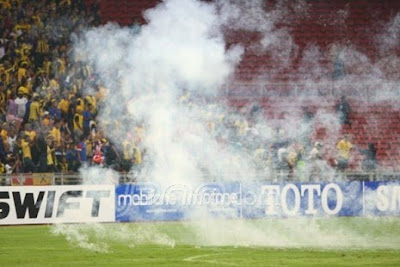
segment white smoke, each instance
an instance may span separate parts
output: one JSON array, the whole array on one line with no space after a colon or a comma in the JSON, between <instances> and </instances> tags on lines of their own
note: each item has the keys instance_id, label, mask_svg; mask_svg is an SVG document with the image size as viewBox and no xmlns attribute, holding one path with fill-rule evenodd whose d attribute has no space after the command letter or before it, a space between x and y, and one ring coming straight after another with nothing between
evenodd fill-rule
<instances>
[{"instance_id":1,"label":"white smoke","mask_svg":"<svg viewBox=\"0 0 400 267\"><path fill-rule=\"evenodd\" d=\"M91 185L108 184L117 185L119 182L119 173L113 170L108 168L104 168L97 166L98 167L94 166L89 168L85 167L79 169L80 174L82 178L82 184L87 185Z\"/></svg>"},{"instance_id":2,"label":"white smoke","mask_svg":"<svg viewBox=\"0 0 400 267\"><path fill-rule=\"evenodd\" d=\"M113 251L110 244L116 244L121 243L132 248L137 245L150 244L154 244L172 247L175 247L175 241L155 227L156 226L149 225L145 227L138 225L134 228L122 225L118 225L115 229L112 225L104 224L54 224L51 229L52 234L64 236L72 245L80 248L95 252L104 253L112 253Z\"/></svg>"},{"instance_id":3,"label":"white smoke","mask_svg":"<svg viewBox=\"0 0 400 267\"><path fill-rule=\"evenodd\" d=\"M198 97L216 96L221 85L229 78L240 59L243 49L239 46L226 49L216 6L196 1L171 0L163 2L157 7L146 12L145 17L148 24L143 26L139 35L131 33L128 29L116 28L115 24L87 31L84 42L78 46L78 51L86 56L88 63L92 64L106 86L115 95L107 99L105 109L111 110L122 106L121 112L115 112L115 117L108 113L99 121L119 121L121 117L135 118L146 123L146 135L144 143L153 161L151 172L146 172L146 178L152 180L182 182L189 177L200 178L199 162L203 162L206 167L212 169L228 169L226 158L217 147L215 141L211 139L205 128L202 111L199 107L188 108L178 104L179 97L183 90L187 90ZM113 128L109 135L116 142L122 142L124 135Z\"/></svg>"},{"instance_id":4,"label":"white smoke","mask_svg":"<svg viewBox=\"0 0 400 267\"><path fill-rule=\"evenodd\" d=\"M192 0L167 0L143 14L147 23L138 32L112 24L88 30L82 39L75 42L76 55L92 66L109 93L99 116L100 126L114 143L120 144L139 122L143 123L146 132L142 141L149 159L137 180L151 181L161 184L199 184L206 175L210 179L248 180L255 171L252 165L252 151L233 138L218 135L218 129L213 133L206 127L209 121L220 120L222 135L236 130L225 127L235 121L241 121L246 114L233 113L230 109L222 105L217 107L206 102L210 99L215 100L222 86L228 84L245 51L241 44L227 46L224 34L230 30L244 30L257 32L259 36L256 43L249 44L250 49L257 54L269 54L280 69L292 67L292 60L298 56L299 49L290 33L290 27L277 27L283 16L294 19L300 19L308 15L308 6L305 1L297 1L293 8L295 16L280 2L277 8L266 13L262 1L217 1L213 4ZM255 120L254 125L243 129L246 133L252 129L260 140L271 140L275 135L275 128L279 127L288 139L293 140L308 133L316 127L326 128L329 145L336 141L341 129L333 110L320 110L316 112L314 120L306 124L299 121L301 105L306 98L299 98L287 105L277 105L274 112L282 114L280 118L266 116L269 121ZM237 222L229 233L222 223L209 228L209 225L200 223L196 230L205 240L202 244L213 245L243 244L284 246L311 245L305 241L309 234L293 234L293 238L301 235L300 241L288 240L290 235L282 235L273 228L266 232L249 223ZM371 59L351 46L331 46L332 54L343 60L348 74L335 84L340 88L350 85L362 95L366 89L365 84L359 85L354 81L372 77L384 78L381 70ZM306 71L306 91L320 90L320 81L325 82L332 77L323 65L327 57L317 45L310 45L302 55L300 70ZM338 244L344 234L337 236L330 234L317 245ZM290 232L300 233L309 225L306 223L300 227L291 227ZM349 14L346 10L341 12L338 24L342 24ZM190 96L188 101L178 101L187 91ZM96 176L101 175L98 170L84 172ZM325 235L316 226L312 234ZM221 145L216 140L217 136L225 140L227 144ZM204 210L200 217L209 218L210 214ZM74 238L79 242L87 243L86 239ZM163 244L172 244L166 236ZM106 173L107 177L114 177L114 173ZM226 175L228 171L235 175ZM90 244L82 246L91 248Z\"/></svg>"},{"instance_id":5,"label":"white smoke","mask_svg":"<svg viewBox=\"0 0 400 267\"><path fill-rule=\"evenodd\" d=\"M382 32L375 37L375 42L376 42L379 49L380 54L384 57L385 56L392 55L397 52L396 51L400 45L400 15L398 12L385 26L384 24Z\"/></svg>"}]
</instances>

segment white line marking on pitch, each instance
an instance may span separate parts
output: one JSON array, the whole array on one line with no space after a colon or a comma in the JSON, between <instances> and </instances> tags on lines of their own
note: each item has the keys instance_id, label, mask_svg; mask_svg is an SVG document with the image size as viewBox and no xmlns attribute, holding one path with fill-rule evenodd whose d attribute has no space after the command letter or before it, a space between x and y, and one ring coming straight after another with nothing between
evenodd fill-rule
<instances>
[{"instance_id":1,"label":"white line marking on pitch","mask_svg":"<svg viewBox=\"0 0 400 267\"><path fill-rule=\"evenodd\" d=\"M209 263L218 265L235 266L239 266L238 264L222 262L217 260L208 260L202 259L200 258L205 258L211 256L221 255L228 254L233 254L231 253L213 253L211 254L205 254L193 256L183 259L183 261L192 262L198 262Z\"/></svg>"}]
</instances>

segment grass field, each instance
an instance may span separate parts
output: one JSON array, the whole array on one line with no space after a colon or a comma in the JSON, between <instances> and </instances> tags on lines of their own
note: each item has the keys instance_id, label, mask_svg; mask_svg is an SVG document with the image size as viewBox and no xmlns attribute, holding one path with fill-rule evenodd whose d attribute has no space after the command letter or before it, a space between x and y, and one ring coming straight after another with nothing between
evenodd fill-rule
<instances>
[{"instance_id":1,"label":"grass field","mask_svg":"<svg viewBox=\"0 0 400 267\"><path fill-rule=\"evenodd\" d=\"M185 222L114 224L35 226L10 226L0 227L0 266L92 266L105 265L150 266L161 264L168 266L208 265L213 266L306 266L314 265L341 266L367 265L372 266L400 266L400 218L382 218L378 219L356 218L333 218L329 219L301 219L238 221L213 221L199 223Z\"/></svg>"}]
</instances>

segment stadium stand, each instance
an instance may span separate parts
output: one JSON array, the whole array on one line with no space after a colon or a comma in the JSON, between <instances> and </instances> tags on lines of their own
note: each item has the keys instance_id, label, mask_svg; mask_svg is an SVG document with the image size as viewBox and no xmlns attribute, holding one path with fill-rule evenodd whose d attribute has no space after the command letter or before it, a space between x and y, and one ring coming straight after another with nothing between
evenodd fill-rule
<instances>
[{"instance_id":1,"label":"stadium stand","mask_svg":"<svg viewBox=\"0 0 400 267\"><path fill-rule=\"evenodd\" d=\"M100 130L94 136L90 138L91 126L95 125L96 109L101 105L102 87L95 83L95 78L90 67L83 64L70 53L71 37L78 36L86 26L95 26L112 21L124 26L144 24L143 11L158 4L159 0L119 0L51 1L1 0L0 4L1 12L1 67L1 111L2 120L0 153L1 159L0 173L46 172L70 174L76 172L79 166L85 163L84 157L93 162L97 145L110 151L112 146ZM285 61L285 57L276 57L267 50L262 52L250 48L250 44L261 39L262 33L254 31L232 30L225 33L228 46L239 43L247 45L243 58L235 72L235 80L224 89L232 106L239 109L251 105L257 99L267 120L277 125L291 113L307 108L314 114L326 110L333 113L340 94L348 94L351 108L350 117L353 125L341 125L337 135L331 135L324 125L315 124L309 143L322 142L332 150L327 152L327 158L334 158L335 145L343 134L351 134L351 143L364 148L369 142L376 145L379 168L386 171L400 171L400 114L398 101L371 101L369 88L363 88L361 93L335 80L335 74L348 76L360 74L357 61L340 74L341 62L335 61L333 54L338 47L346 47L363 54L375 65L382 61L385 79L398 83L400 76L398 63L384 64L388 56L387 51L381 50L372 36L381 34L383 24L390 22L400 10L400 2L393 0L373 1L359 0L354 1L337 0L333 1L300 1L303 6L288 5L286 10L295 21L275 20L278 38L292 37L293 42L288 47L293 50L289 55L290 65ZM317 67L319 71L309 74L314 63L305 60L308 51L321 51ZM363 156L358 151L351 156L350 170L361 170ZM82 95L84 86L93 82L98 93L91 95ZM273 10L280 1L267 1L265 12ZM323 88L321 92L313 89L308 97L308 86ZM400 56L400 46L396 46L390 52ZM25 113L19 113L19 107L28 102ZM141 154L131 163L140 165ZM131 141L137 151L137 141ZM123 148L118 148L119 153L123 155ZM128 171L122 167L117 169ZM31 150L28 154L27 145Z\"/></svg>"}]
</instances>

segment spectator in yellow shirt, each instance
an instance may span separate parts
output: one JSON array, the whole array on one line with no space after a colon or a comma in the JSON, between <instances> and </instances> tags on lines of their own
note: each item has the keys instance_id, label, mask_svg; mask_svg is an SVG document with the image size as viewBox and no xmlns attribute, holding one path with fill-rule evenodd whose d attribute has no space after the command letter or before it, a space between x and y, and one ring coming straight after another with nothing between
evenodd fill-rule
<instances>
[{"instance_id":1,"label":"spectator in yellow shirt","mask_svg":"<svg viewBox=\"0 0 400 267\"><path fill-rule=\"evenodd\" d=\"M90 104L91 106L89 107L89 111L93 114L95 114L97 109L96 104L97 106L97 102L95 97L93 96L88 95L86 96L85 97L85 101L84 99L85 105L86 105Z\"/></svg>"},{"instance_id":2,"label":"spectator in yellow shirt","mask_svg":"<svg viewBox=\"0 0 400 267\"><path fill-rule=\"evenodd\" d=\"M40 118L40 108L39 97L37 96L35 96L30 106L29 118L29 122L38 122L39 118Z\"/></svg>"},{"instance_id":3,"label":"spectator in yellow shirt","mask_svg":"<svg viewBox=\"0 0 400 267\"><path fill-rule=\"evenodd\" d=\"M27 123L26 125L25 123L24 130L25 130L24 133L26 137L26 140L31 142L35 141L36 137L36 132L34 131L29 123Z\"/></svg>"},{"instance_id":4,"label":"spectator in yellow shirt","mask_svg":"<svg viewBox=\"0 0 400 267\"><path fill-rule=\"evenodd\" d=\"M54 75L53 74L50 76L49 87L48 89L52 90L56 90L57 91L60 87L58 81L56 80Z\"/></svg>"},{"instance_id":5,"label":"spectator in yellow shirt","mask_svg":"<svg viewBox=\"0 0 400 267\"><path fill-rule=\"evenodd\" d=\"M61 133L60 129L61 123L60 119L56 119L54 125L54 126L50 132L50 135L53 139L56 146L60 146L62 141L61 137Z\"/></svg>"},{"instance_id":6,"label":"spectator in yellow shirt","mask_svg":"<svg viewBox=\"0 0 400 267\"><path fill-rule=\"evenodd\" d=\"M44 61L43 62L42 66L43 72L47 75L45 76L49 77L51 69L52 62L51 62L47 56L46 56Z\"/></svg>"},{"instance_id":7,"label":"spectator in yellow shirt","mask_svg":"<svg viewBox=\"0 0 400 267\"><path fill-rule=\"evenodd\" d=\"M59 103L58 106L59 110L60 109L62 116L62 118L67 119L68 111L70 103L66 96L65 95L64 93L62 97L62 98Z\"/></svg>"},{"instance_id":8,"label":"spectator in yellow shirt","mask_svg":"<svg viewBox=\"0 0 400 267\"><path fill-rule=\"evenodd\" d=\"M47 149L47 172L57 172L56 167L55 156L54 154L55 150L53 146L53 142L52 138L48 138L46 139Z\"/></svg>"},{"instance_id":9,"label":"spectator in yellow shirt","mask_svg":"<svg viewBox=\"0 0 400 267\"><path fill-rule=\"evenodd\" d=\"M138 148L140 147L134 146L134 161L135 165L140 165L142 162L142 153L140 149Z\"/></svg>"},{"instance_id":10,"label":"spectator in yellow shirt","mask_svg":"<svg viewBox=\"0 0 400 267\"><path fill-rule=\"evenodd\" d=\"M353 147L352 143L349 141L349 137L346 133L343 138L337 144L336 149L337 147L338 159L338 169L343 171L347 169L348 167L350 155L350 152Z\"/></svg>"},{"instance_id":11,"label":"spectator in yellow shirt","mask_svg":"<svg viewBox=\"0 0 400 267\"><path fill-rule=\"evenodd\" d=\"M81 98L80 94L77 94L76 104L76 108L77 110L79 109L83 112L85 109L85 101L84 103L83 98Z\"/></svg>"},{"instance_id":12,"label":"spectator in yellow shirt","mask_svg":"<svg viewBox=\"0 0 400 267\"><path fill-rule=\"evenodd\" d=\"M11 65L9 61L5 61L4 64L4 66L5 70L4 69L5 77L5 81L6 85L8 85L10 84L12 79L11 78L11 77L14 72L16 67L15 65Z\"/></svg>"},{"instance_id":13,"label":"spectator in yellow shirt","mask_svg":"<svg viewBox=\"0 0 400 267\"><path fill-rule=\"evenodd\" d=\"M73 125L74 133L79 136L79 135L83 134L83 118L82 111L81 109L77 107L76 109L76 113L74 114Z\"/></svg>"},{"instance_id":14,"label":"spectator in yellow shirt","mask_svg":"<svg viewBox=\"0 0 400 267\"><path fill-rule=\"evenodd\" d=\"M0 132L1 138L2 136L3 143L6 143L7 142L8 132L8 128L7 123L3 123L0 128L1 131Z\"/></svg>"},{"instance_id":15,"label":"spectator in yellow shirt","mask_svg":"<svg viewBox=\"0 0 400 267\"><path fill-rule=\"evenodd\" d=\"M67 61L66 62L65 56L58 58L56 62L57 66L57 77L59 78L60 76L64 75L66 71L66 67Z\"/></svg>"},{"instance_id":16,"label":"spectator in yellow shirt","mask_svg":"<svg viewBox=\"0 0 400 267\"><path fill-rule=\"evenodd\" d=\"M25 62L21 62L23 63L20 63L20 67L18 68L17 75L17 79L18 83L21 83L23 78L25 78L27 75L27 71L26 67L27 67Z\"/></svg>"},{"instance_id":17,"label":"spectator in yellow shirt","mask_svg":"<svg viewBox=\"0 0 400 267\"><path fill-rule=\"evenodd\" d=\"M35 166L32 160L31 151L31 142L29 142L29 138L30 137L24 136L25 138L18 137L17 139L17 143L20 148L21 148L22 154L23 169L24 173L30 173L35 171Z\"/></svg>"}]
</instances>

